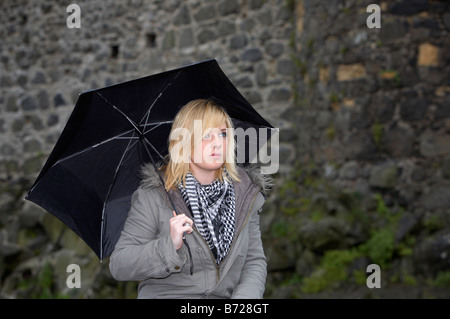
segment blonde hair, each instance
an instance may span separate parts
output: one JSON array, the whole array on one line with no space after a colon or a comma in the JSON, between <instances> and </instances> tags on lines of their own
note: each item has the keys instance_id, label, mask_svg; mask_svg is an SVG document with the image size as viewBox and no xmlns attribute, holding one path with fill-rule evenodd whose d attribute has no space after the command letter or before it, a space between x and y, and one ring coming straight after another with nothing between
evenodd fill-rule
<instances>
[{"instance_id":1,"label":"blonde hair","mask_svg":"<svg viewBox=\"0 0 450 319\"><path fill-rule=\"evenodd\" d=\"M170 134L168 150L169 150L168 161L161 169L164 173L165 187L167 191L181 183L185 184L185 178L189 170L189 165L191 158L191 154L194 148L201 140L207 130L225 124L227 128L227 141L226 158L224 163L216 172L217 176L221 181L225 178L228 179L224 172L224 167L232 180L240 181L235 161L235 151L234 130L232 122L226 111L219 106L213 101L205 99L197 99L188 103L181 108L174 119ZM180 131L187 132L191 135L181 140L173 138L174 134L178 136ZM200 120L202 124L200 127L194 123ZM175 152L174 149L183 151ZM190 142L190 146L186 144Z\"/></svg>"}]
</instances>

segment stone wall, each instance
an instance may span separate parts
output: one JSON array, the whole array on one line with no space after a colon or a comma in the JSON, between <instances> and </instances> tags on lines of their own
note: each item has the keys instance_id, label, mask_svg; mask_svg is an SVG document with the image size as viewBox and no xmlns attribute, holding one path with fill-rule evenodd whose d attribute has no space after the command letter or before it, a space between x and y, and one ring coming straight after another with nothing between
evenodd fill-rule
<instances>
[{"instance_id":1,"label":"stone wall","mask_svg":"<svg viewBox=\"0 0 450 319\"><path fill-rule=\"evenodd\" d=\"M273 278L275 287L284 283L284 292L273 291L273 296L296 297L338 289L336 296L367 297L404 297L419 298L443 296L430 288L448 281L450 265L450 177L449 172L450 150L450 37L450 7L447 1L380 1L381 15L381 28L369 28L366 23L370 13L365 10L372 1L320 1L301 0L289 2L295 14L294 62L296 66L294 98L296 104L281 117L295 119L297 160L290 176L278 190L273 209L283 212L284 218L275 217L267 229L278 242L271 246ZM366 268L371 263L381 265L382 289L369 289L365 286Z\"/></svg>"},{"instance_id":2,"label":"stone wall","mask_svg":"<svg viewBox=\"0 0 450 319\"><path fill-rule=\"evenodd\" d=\"M1 165L0 174L5 178L12 172L20 171L30 177L39 170L42 161L51 150L65 123L80 92L155 73L210 58L216 58L224 71L248 99L274 126L280 127L278 112L290 106L291 68L289 40L292 32L291 15L286 9L283 1L229 1L77 1L81 9L81 28L70 29L65 25L68 17L66 1L58 1L49 3L25 1L2 4L2 38L7 40L2 42L1 87L0 155Z\"/></svg>"},{"instance_id":3,"label":"stone wall","mask_svg":"<svg viewBox=\"0 0 450 319\"><path fill-rule=\"evenodd\" d=\"M2 1L0 5L0 57L0 277L1 295L9 297L64 296L93 297L135 296L136 290L110 279L107 263L100 264L83 243L54 218L23 198L45 162L64 126L80 92L152 74L202 60L216 58L224 72L262 115L276 127L288 127L291 122L278 116L293 104L291 93L292 68L290 40L293 32L292 16L283 0L237 0L203 1L195 0L141 1L137 0L73 1L81 7L81 28L67 28L67 1L22 1ZM65 284L67 264L76 263L82 267L82 289L68 289ZM285 156L281 170L288 171L293 154L293 146L283 141L281 148ZM46 287L42 282L51 282Z\"/></svg>"}]
</instances>

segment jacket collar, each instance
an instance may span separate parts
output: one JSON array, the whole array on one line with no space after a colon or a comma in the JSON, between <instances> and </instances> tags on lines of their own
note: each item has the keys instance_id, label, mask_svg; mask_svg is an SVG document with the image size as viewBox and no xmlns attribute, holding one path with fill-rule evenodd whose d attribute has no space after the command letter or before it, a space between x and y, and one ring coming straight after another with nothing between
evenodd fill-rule
<instances>
[{"instance_id":1,"label":"jacket collar","mask_svg":"<svg viewBox=\"0 0 450 319\"><path fill-rule=\"evenodd\" d=\"M269 176L260 173L260 168L256 166L250 166L244 167L238 166L238 170L241 181L239 182L233 182L235 190L236 202L236 231L244 221L248 211L249 211L256 195L259 191L265 196L272 185ZM153 165L150 163L143 166L141 172L141 188L157 188L166 200L169 206L173 209L167 194L159 176ZM168 192L176 208L177 213L183 214L192 217L190 211L182 197L181 192L177 189L171 189Z\"/></svg>"},{"instance_id":2,"label":"jacket collar","mask_svg":"<svg viewBox=\"0 0 450 319\"><path fill-rule=\"evenodd\" d=\"M256 185L261 191L265 196L272 185L270 177L266 175L260 173L260 168L254 165L249 165L247 166L238 166L238 171L242 180L240 183L235 183L235 187L240 184L244 187L248 187L252 184ZM140 172L141 178L141 182L140 186L143 188L154 188L161 187L161 180L158 174L160 173L156 171L154 165L150 163L146 163L148 164L143 165Z\"/></svg>"}]
</instances>

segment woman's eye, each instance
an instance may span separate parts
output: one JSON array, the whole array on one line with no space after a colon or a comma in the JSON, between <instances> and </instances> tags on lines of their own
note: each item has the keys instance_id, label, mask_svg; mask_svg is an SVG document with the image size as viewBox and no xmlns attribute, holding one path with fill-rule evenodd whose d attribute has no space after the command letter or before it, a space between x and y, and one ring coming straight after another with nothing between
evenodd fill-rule
<instances>
[{"instance_id":1,"label":"woman's eye","mask_svg":"<svg viewBox=\"0 0 450 319\"><path fill-rule=\"evenodd\" d=\"M205 140L209 140L211 137L212 136L208 133L204 135L203 138Z\"/></svg>"},{"instance_id":2,"label":"woman's eye","mask_svg":"<svg viewBox=\"0 0 450 319\"><path fill-rule=\"evenodd\" d=\"M226 132L221 132L220 135L222 137L226 137L227 136Z\"/></svg>"}]
</instances>

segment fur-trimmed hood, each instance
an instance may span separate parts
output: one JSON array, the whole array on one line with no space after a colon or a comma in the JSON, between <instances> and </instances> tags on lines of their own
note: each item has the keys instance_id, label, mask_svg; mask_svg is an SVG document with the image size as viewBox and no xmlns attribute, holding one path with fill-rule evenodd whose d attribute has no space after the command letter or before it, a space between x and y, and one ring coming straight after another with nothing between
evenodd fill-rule
<instances>
[{"instance_id":1,"label":"fur-trimmed hood","mask_svg":"<svg viewBox=\"0 0 450 319\"><path fill-rule=\"evenodd\" d=\"M259 187L263 195L266 196L268 192L272 186L272 181L269 175L261 174L261 171L259 167L255 165L241 166L239 164L238 169L242 175L241 170L247 174L251 182ZM142 166L140 174L141 180L140 187L145 188L155 188L161 186L162 182L160 177L156 171L154 166L152 163L148 163Z\"/></svg>"}]
</instances>

